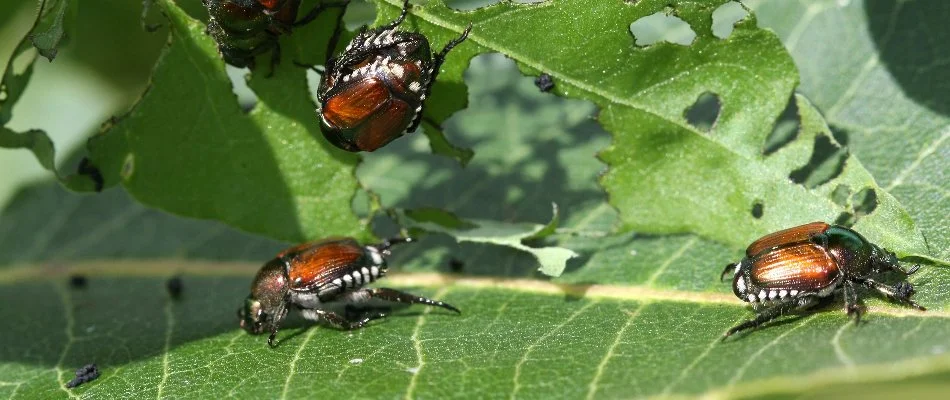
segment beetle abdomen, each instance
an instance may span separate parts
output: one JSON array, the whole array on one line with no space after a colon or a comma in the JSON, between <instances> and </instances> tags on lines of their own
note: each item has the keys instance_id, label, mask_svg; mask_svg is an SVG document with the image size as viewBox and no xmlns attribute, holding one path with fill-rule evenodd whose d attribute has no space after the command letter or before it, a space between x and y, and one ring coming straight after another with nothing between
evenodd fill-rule
<instances>
[{"instance_id":1,"label":"beetle abdomen","mask_svg":"<svg viewBox=\"0 0 950 400\"><path fill-rule=\"evenodd\" d=\"M816 291L837 283L840 273L836 263L824 248L808 242L805 242L774 249L763 253L751 260L752 264L750 274L752 287L764 289L783 289L805 291Z\"/></svg>"},{"instance_id":2,"label":"beetle abdomen","mask_svg":"<svg viewBox=\"0 0 950 400\"><path fill-rule=\"evenodd\" d=\"M746 257L753 257L763 252L773 248L794 243L806 242L816 235L823 234L830 226L823 222L814 222L811 223L787 229L775 232L762 237L749 245L746 250Z\"/></svg>"},{"instance_id":3,"label":"beetle abdomen","mask_svg":"<svg viewBox=\"0 0 950 400\"><path fill-rule=\"evenodd\" d=\"M347 273L341 275L318 289L318 296L322 299L326 299L341 292L359 288L376 280L385 275L385 270L375 265L371 265L353 269Z\"/></svg>"}]
</instances>

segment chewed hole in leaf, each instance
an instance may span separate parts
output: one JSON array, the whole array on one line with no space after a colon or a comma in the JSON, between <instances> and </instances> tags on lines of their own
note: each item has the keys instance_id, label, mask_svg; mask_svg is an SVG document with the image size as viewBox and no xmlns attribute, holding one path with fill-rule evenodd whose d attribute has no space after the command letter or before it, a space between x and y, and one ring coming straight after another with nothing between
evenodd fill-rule
<instances>
[{"instance_id":1,"label":"chewed hole in leaf","mask_svg":"<svg viewBox=\"0 0 950 400\"><path fill-rule=\"evenodd\" d=\"M792 181L811 189L815 188L833 179L840 174L844 167L848 154L845 150L833 142L831 138L825 135L819 135L816 138L812 155L810 161L805 165L800 168L793 171L789 176Z\"/></svg>"},{"instance_id":2,"label":"chewed hole in leaf","mask_svg":"<svg viewBox=\"0 0 950 400\"><path fill-rule=\"evenodd\" d=\"M773 153L792 141L797 137L801 124L796 102L793 95L789 100L786 107L777 119L770 134L766 139L763 149L763 155L767 156Z\"/></svg>"},{"instance_id":3,"label":"chewed hole in leaf","mask_svg":"<svg viewBox=\"0 0 950 400\"><path fill-rule=\"evenodd\" d=\"M746 18L749 14L748 10L743 7L740 3L733 1L719 6L713 13L713 25L712 30L714 35L719 38L724 39L728 38L734 29L736 23Z\"/></svg>"},{"instance_id":4,"label":"chewed hole in leaf","mask_svg":"<svg viewBox=\"0 0 950 400\"><path fill-rule=\"evenodd\" d=\"M651 45L660 42L666 42L683 45L690 45L697 35L686 22L672 14L673 10L668 8L666 11L656 13L646 17L641 18L633 22L630 26L630 31L635 39L635 44L642 47Z\"/></svg>"},{"instance_id":5,"label":"chewed hole in leaf","mask_svg":"<svg viewBox=\"0 0 950 400\"><path fill-rule=\"evenodd\" d=\"M232 84L232 91L237 98L242 110L246 113L253 109L258 101L256 94L251 90L246 81L246 77L251 71L247 68L237 68L230 65L226 65L226 72Z\"/></svg>"},{"instance_id":6,"label":"chewed hole in leaf","mask_svg":"<svg viewBox=\"0 0 950 400\"><path fill-rule=\"evenodd\" d=\"M871 214L876 208L878 202L876 192L873 188L865 188L854 194L851 200L854 205L854 212L857 219L865 215Z\"/></svg>"},{"instance_id":7,"label":"chewed hole in leaf","mask_svg":"<svg viewBox=\"0 0 950 400\"><path fill-rule=\"evenodd\" d=\"M764 205L762 201L758 200L753 203L753 205L751 209L751 213L754 218L758 219L762 217L764 212Z\"/></svg>"},{"instance_id":8,"label":"chewed hole in leaf","mask_svg":"<svg viewBox=\"0 0 950 400\"><path fill-rule=\"evenodd\" d=\"M838 185L831 194L831 198L834 203L840 206L844 207L848 207L849 201L851 194L851 190L849 186L845 185Z\"/></svg>"},{"instance_id":9,"label":"chewed hole in leaf","mask_svg":"<svg viewBox=\"0 0 950 400\"><path fill-rule=\"evenodd\" d=\"M722 107L721 100L717 94L709 92L703 92L690 107L685 110L684 116L689 124L704 132L709 132L714 126Z\"/></svg>"},{"instance_id":10,"label":"chewed hole in leaf","mask_svg":"<svg viewBox=\"0 0 950 400\"><path fill-rule=\"evenodd\" d=\"M346 8L343 20L346 29L353 31L359 30L362 26L371 24L375 21L377 14L376 6L373 2L367 1L350 1Z\"/></svg>"},{"instance_id":11,"label":"chewed hole in leaf","mask_svg":"<svg viewBox=\"0 0 950 400\"><path fill-rule=\"evenodd\" d=\"M849 227L853 226L856 221L855 215L849 212L843 212L838 216L834 222L836 225L840 225L844 226Z\"/></svg>"}]
</instances>

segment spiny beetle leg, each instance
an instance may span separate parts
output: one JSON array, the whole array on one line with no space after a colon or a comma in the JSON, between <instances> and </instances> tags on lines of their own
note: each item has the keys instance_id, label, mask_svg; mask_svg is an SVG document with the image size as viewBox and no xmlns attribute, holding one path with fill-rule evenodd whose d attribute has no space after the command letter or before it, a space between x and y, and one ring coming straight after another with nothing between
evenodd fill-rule
<instances>
[{"instance_id":1,"label":"spiny beetle leg","mask_svg":"<svg viewBox=\"0 0 950 400\"><path fill-rule=\"evenodd\" d=\"M446 44L442 51L434 55L429 79L424 92L423 99L429 96L432 86L436 80L441 68L449 51L466 39L472 28L472 24L470 23L460 36L452 40ZM423 111L420 109L408 128L405 130L408 132L414 132L418 127L422 120ZM424 108L424 103L420 106Z\"/></svg>"},{"instance_id":2,"label":"spiny beetle leg","mask_svg":"<svg viewBox=\"0 0 950 400\"><path fill-rule=\"evenodd\" d=\"M305 25L313 21L317 17L325 10L331 8L342 7L346 7L350 2L350 0L346 0L337 2L329 3L324 3L322 2L309 11L303 18L293 23L294 27Z\"/></svg>"},{"instance_id":3,"label":"spiny beetle leg","mask_svg":"<svg viewBox=\"0 0 950 400\"><path fill-rule=\"evenodd\" d=\"M301 311L304 318L317 321L324 320L333 325L341 329L348 330L353 330L361 328L371 321L377 319L383 318L387 315L383 313L374 313L357 320L349 320L342 316L334 312L320 309L307 309Z\"/></svg>"},{"instance_id":4,"label":"spiny beetle leg","mask_svg":"<svg viewBox=\"0 0 950 400\"><path fill-rule=\"evenodd\" d=\"M389 288L375 288L371 289L367 289L366 292L370 297L394 302L410 304L420 304L440 307L461 314L461 311L457 308L449 304L404 292Z\"/></svg>"},{"instance_id":5,"label":"spiny beetle leg","mask_svg":"<svg viewBox=\"0 0 950 400\"><path fill-rule=\"evenodd\" d=\"M848 281L844 283L844 294L846 310L848 316L853 316L856 324L860 322L864 310L859 302L859 298L857 297L857 293L852 282Z\"/></svg>"},{"instance_id":6,"label":"spiny beetle leg","mask_svg":"<svg viewBox=\"0 0 950 400\"><path fill-rule=\"evenodd\" d=\"M797 302L793 302L781 303L768 308L759 313L754 319L746 321L728 330L721 339L724 340L733 334L744 330L754 328L771 321L792 310L806 309L817 303L814 297L809 296L801 299Z\"/></svg>"},{"instance_id":7,"label":"spiny beetle leg","mask_svg":"<svg viewBox=\"0 0 950 400\"><path fill-rule=\"evenodd\" d=\"M914 288L912 284L908 282L902 281L892 286L876 281L870 278L855 279L867 287L895 300L909 305L921 311L926 311L926 308L921 306L909 298L914 294Z\"/></svg>"}]
</instances>

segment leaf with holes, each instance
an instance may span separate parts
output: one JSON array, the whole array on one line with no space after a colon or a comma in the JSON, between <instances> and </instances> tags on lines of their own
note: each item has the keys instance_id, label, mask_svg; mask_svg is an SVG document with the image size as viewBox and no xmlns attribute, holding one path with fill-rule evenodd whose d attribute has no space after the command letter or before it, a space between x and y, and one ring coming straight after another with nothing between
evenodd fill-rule
<instances>
[{"instance_id":1,"label":"leaf with holes","mask_svg":"<svg viewBox=\"0 0 950 400\"><path fill-rule=\"evenodd\" d=\"M844 5L837 1L827 0L802 4L795 2L761 2L754 8L761 14L760 22L775 29L785 42L801 71L802 83L800 90L811 98L827 120L836 139L862 160L881 186L903 204L926 238L932 254L942 259L950 259L950 227L947 223L946 211L950 206L950 95L946 82L950 82L950 66L943 54L950 52L950 37L946 30L934 29L950 17L950 2L851 1ZM828 36L845 45L822 46Z\"/></svg>"},{"instance_id":2,"label":"leaf with holes","mask_svg":"<svg viewBox=\"0 0 950 400\"><path fill-rule=\"evenodd\" d=\"M508 224L489 220L481 221L460 219L454 215L437 209L406 210L402 215L402 224L411 229L416 229L428 232L441 233L451 236L459 243L483 243L509 247L532 254L539 265L538 270L545 275L557 277L562 274L569 260L578 256L573 250L557 247L532 247L524 245L525 241L538 240L552 235L557 229L559 222L558 208L555 203L553 207L553 216L547 225L529 224Z\"/></svg>"}]
</instances>

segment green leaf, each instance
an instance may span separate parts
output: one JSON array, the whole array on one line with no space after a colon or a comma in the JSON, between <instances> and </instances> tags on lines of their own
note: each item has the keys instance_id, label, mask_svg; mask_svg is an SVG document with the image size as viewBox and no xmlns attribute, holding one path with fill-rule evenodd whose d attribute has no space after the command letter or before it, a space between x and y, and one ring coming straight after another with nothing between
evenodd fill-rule
<instances>
[{"instance_id":1,"label":"green leaf","mask_svg":"<svg viewBox=\"0 0 950 400\"><path fill-rule=\"evenodd\" d=\"M901 202L926 238L930 254L945 260L950 258L950 227L947 223L947 211L950 207L950 180L947 176L950 147L950 93L947 86L950 74L944 54L950 51L946 30L930 29L950 17L950 4L944 2L852 1L843 6L836 1L827 0L801 4L794 2L762 2L755 7L761 22L773 28L783 39L801 71L802 83L800 90L815 102L835 134L863 163L883 188ZM839 45L822 45L827 38L834 38Z\"/></svg>"},{"instance_id":2,"label":"green leaf","mask_svg":"<svg viewBox=\"0 0 950 400\"><path fill-rule=\"evenodd\" d=\"M920 273L918 300L932 309L922 314L869 297L870 311L864 323L855 327L837 305L721 343L721 332L751 314L717 278L719 265L735 253L695 236L576 238L567 240L589 257L582 268L551 282L517 278L463 277L430 272L400 273L401 266L381 283L450 302L464 310L461 316L415 306L356 332L344 332L293 319L284 326L277 349L268 348L265 336L251 336L238 328L234 314L256 269L282 245L238 232L218 223L178 218L140 206L118 189L96 196L76 196L51 183L25 189L0 217L0 302L19 305L0 309L8 328L0 331L0 369L5 372L1 392L13 398L110 397L217 397L226 392L237 396L288 397L327 397L344 390L356 397L445 397L455 393L484 393L488 396L580 398L589 396L610 398L658 395L734 397L792 395L849 389L849 396L887 392L919 382L910 392L930 396L945 388L950 369L946 340L950 282L947 270L928 268ZM94 361L103 372L99 379L68 391L63 385L78 367ZM179 300L170 299L164 284L172 275L182 276L183 292ZM88 286L78 289L67 286L68 275L87 276ZM15 234L33 228L35 236ZM524 263L515 255L508 262Z\"/></svg>"},{"instance_id":3,"label":"green leaf","mask_svg":"<svg viewBox=\"0 0 950 400\"><path fill-rule=\"evenodd\" d=\"M52 4L49 13L54 15L49 26L44 31L30 34L29 38L38 53L52 62L58 52L58 48L65 35L64 21L68 8L68 0L61 0ZM43 9L47 0L42 0L40 8Z\"/></svg>"},{"instance_id":4,"label":"green leaf","mask_svg":"<svg viewBox=\"0 0 950 400\"><path fill-rule=\"evenodd\" d=\"M153 73L151 87L139 103L104 134L90 142L91 159L103 173L107 187L120 182L141 202L176 214L221 221L241 229L295 242L335 234L366 235L363 225L350 209L351 198L359 186L353 174L358 157L334 148L321 137L313 104L306 89L306 70L295 66L287 56L269 79L256 74L249 84L260 100L249 114L242 112L234 96L215 43L204 32L204 26L191 18L168 0L159 2L171 25L171 39ZM329 34L327 27L337 11L327 11L315 24L323 24L322 34ZM299 43L284 47L290 54L299 47ZM267 69L266 56L257 63Z\"/></svg>"},{"instance_id":5,"label":"green leaf","mask_svg":"<svg viewBox=\"0 0 950 400\"><path fill-rule=\"evenodd\" d=\"M654 396L693 397L934 397L945 396L950 369L947 343L950 270L927 263L911 279L918 291L914 298L930 310L922 314L866 293L869 312L860 326L850 322L837 298L816 312L790 317L721 343L721 332L753 315L717 277L723 265L742 256L732 234L711 239L695 234L654 235L639 233L608 234L619 219L596 182L604 166L592 156L611 140L591 119L594 103L542 94L515 67L533 75L544 69L556 77L558 95L584 94L576 84L609 85L611 81L566 75L555 64L538 61L567 54L594 57L600 35L631 41L625 28L601 26L618 10L656 9L653 2L588 4L554 1L510 11L483 22L481 28L517 26L533 46L561 46L530 62L515 42L491 42L493 36L474 36L450 62L453 82L470 86L470 106L445 123L449 138L478 152L467 167L429 153L422 135L409 136L367 157L357 170L360 182L396 209L438 208L476 220L546 221L552 201L560 205L558 226L543 244L568 248L578 253L559 278L532 279L537 262L529 253L496 246L457 243L442 235L430 235L418 243L398 248L389 262L394 273L379 283L453 303L464 311L458 316L416 306L356 332L342 332L295 319L284 327L279 348L268 349L265 337L247 335L237 327L234 311L244 297L256 269L286 244L239 232L218 223L175 217L138 205L117 188L95 196L74 196L51 184L26 189L0 216L0 301L13 306L0 308L7 329L0 330L1 396L34 398L121 397L330 397L346 393L354 397L445 398L449 397L622 398ZM436 12L455 13L430 4L414 8L412 22L445 41L474 14L491 15L492 9L463 14L451 25ZM804 133L836 143L815 108L804 98L796 98ZM879 189L876 212L858 218L859 231L878 229L876 218L900 219L902 210ZM832 199L837 210L856 211L861 195L819 185L801 192ZM62 386L76 368L95 361L104 373L99 379L67 392ZM900 165L880 164L884 172L868 173L849 160L836 178L864 182L899 171ZM777 163L798 148L803 166L815 141L801 136L765 158ZM594 15L601 30L580 47L568 27L583 24ZM166 277L181 274L185 287L181 301L170 301L165 289ZM463 76L464 62L477 51L503 50L513 61L496 56L478 56ZM65 283L74 272L88 276L89 287L73 291ZM947 231L921 228L930 243L948 242ZM938 154L921 160L936 163L930 182L935 183L947 161ZM720 84L742 86L746 75L722 75ZM766 206L764 215L799 213L798 207L780 209ZM950 209L938 200L928 212L945 216ZM898 240L886 229L873 234L888 242ZM387 2L380 18L394 15L396 6ZM815 42L815 46L840 46L834 39ZM536 21L525 10L544 10Z\"/></svg>"},{"instance_id":6,"label":"green leaf","mask_svg":"<svg viewBox=\"0 0 950 400\"><path fill-rule=\"evenodd\" d=\"M429 232L446 234L452 237L459 243L467 242L491 244L508 247L529 253L534 257L539 265L538 270L545 275L556 277L562 274L569 260L578 256L573 250L559 247L543 247L539 248L526 246L525 241L536 240L551 236L555 232L559 222L558 206L554 203L552 219L546 225L505 223L489 220L463 220L450 213L435 209L406 210L401 217L402 225L410 229L417 229Z\"/></svg>"}]
</instances>

